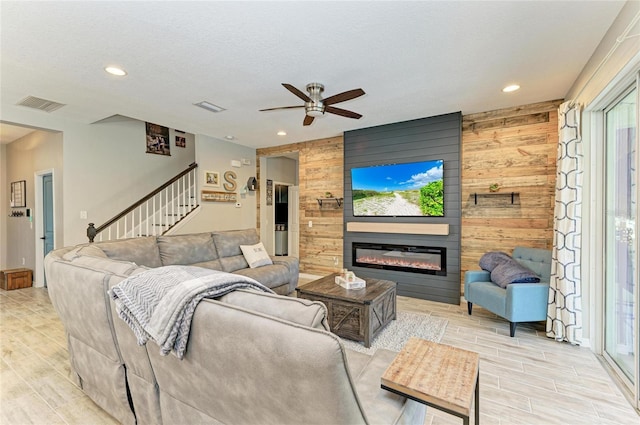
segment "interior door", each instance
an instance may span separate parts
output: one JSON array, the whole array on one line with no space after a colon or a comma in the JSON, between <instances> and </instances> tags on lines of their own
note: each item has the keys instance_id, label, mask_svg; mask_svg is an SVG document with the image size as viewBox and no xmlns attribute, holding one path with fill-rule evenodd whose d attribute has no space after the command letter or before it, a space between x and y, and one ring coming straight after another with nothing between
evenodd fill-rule
<instances>
[{"instance_id":1,"label":"interior door","mask_svg":"<svg viewBox=\"0 0 640 425\"><path fill-rule=\"evenodd\" d=\"M51 174L47 174L42 177L43 199L43 227L44 255L45 257L54 247L54 240L53 199L53 179ZM45 287L46 285L46 275L45 277Z\"/></svg>"},{"instance_id":2,"label":"interior door","mask_svg":"<svg viewBox=\"0 0 640 425\"><path fill-rule=\"evenodd\" d=\"M288 242L288 255L300 258L299 257L299 186L289 186L288 189Z\"/></svg>"}]
</instances>

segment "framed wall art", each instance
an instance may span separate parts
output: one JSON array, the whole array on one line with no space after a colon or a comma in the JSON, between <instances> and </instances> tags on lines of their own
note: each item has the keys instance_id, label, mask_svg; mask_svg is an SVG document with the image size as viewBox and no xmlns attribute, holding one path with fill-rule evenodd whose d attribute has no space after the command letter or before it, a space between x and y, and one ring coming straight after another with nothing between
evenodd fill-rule
<instances>
[{"instance_id":1,"label":"framed wall art","mask_svg":"<svg viewBox=\"0 0 640 425\"><path fill-rule=\"evenodd\" d=\"M220 181L220 173L216 171L205 171L204 174L204 184L208 186L219 187L221 186Z\"/></svg>"},{"instance_id":2,"label":"framed wall art","mask_svg":"<svg viewBox=\"0 0 640 425\"><path fill-rule=\"evenodd\" d=\"M146 153L149 153L170 156L169 128L155 124L146 122Z\"/></svg>"}]
</instances>

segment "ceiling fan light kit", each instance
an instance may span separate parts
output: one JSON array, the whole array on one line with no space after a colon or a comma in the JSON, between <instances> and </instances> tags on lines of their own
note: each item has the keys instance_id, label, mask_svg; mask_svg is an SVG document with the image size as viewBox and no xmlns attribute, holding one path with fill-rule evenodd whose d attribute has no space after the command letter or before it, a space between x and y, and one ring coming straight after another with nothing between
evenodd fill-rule
<instances>
[{"instance_id":1,"label":"ceiling fan light kit","mask_svg":"<svg viewBox=\"0 0 640 425\"><path fill-rule=\"evenodd\" d=\"M306 89L309 95L306 94L292 85L287 83L281 83L284 87L296 96L305 102L303 106L292 106L263 109L259 111L267 111L283 109L305 108L305 117L303 121L303 126L307 126L311 124L316 117L321 117L326 112L341 116L356 119L360 119L362 115L354 112L339 108L334 107L329 105L353 99L366 94L361 88L351 90L334 95L323 100L322 93L325 87L319 83L311 83L306 85Z\"/></svg>"}]
</instances>

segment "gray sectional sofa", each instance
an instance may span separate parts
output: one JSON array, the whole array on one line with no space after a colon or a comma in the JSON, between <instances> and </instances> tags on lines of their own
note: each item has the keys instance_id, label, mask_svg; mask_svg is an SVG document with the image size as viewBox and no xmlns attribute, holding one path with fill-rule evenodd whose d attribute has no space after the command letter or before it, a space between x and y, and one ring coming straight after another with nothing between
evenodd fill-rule
<instances>
[{"instance_id":1,"label":"gray sectional sofa","mask_svg":"<svg viewBox=\"0 0 640 425\"><path fill-rule=\"evenodd\" d=\"M343 424L368 423L391 424L423 424L426 409L423 405L380 389L380 378L396 354L380 349L372 356L345 349L339 338L330 332L326 320L327 310L323 304L291 297L247 290L237 290L215 299L205 299L198 304L193 317L186 351L182 361L172 354L161 356L159 347L152 340L142 347L127 324L119 318L108 291L126 278L163 265L195 265L250 276L282 295L291 292L297 284L298 264L296 258L276 257L273 265L247 268L239 248L239 244L253 244L258 240L255 229L189 235L131 239L58 249L45 257L45 268L50 296L66 330L73 378L87 395L120 422L126 424Z\"/></svg>"}]
</instances>

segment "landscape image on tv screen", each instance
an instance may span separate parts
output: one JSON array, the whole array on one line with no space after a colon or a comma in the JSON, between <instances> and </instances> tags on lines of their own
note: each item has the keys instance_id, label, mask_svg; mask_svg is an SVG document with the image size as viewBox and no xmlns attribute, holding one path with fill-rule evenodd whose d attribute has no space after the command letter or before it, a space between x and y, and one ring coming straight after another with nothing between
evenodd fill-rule
<instances>
[{"instance_id":1,"label":"landscape image on tv screen","mask_svg":"<svg viewBox=\"0 0 640 425\"><path fill-rule=\"evenodd\" d=\"M432 160L428 161L399 164L382 165L351 169L353 212L354 216L431 216L439 217L444 216L443 173L443 160Z\"/></svg>"}]
</instances>

